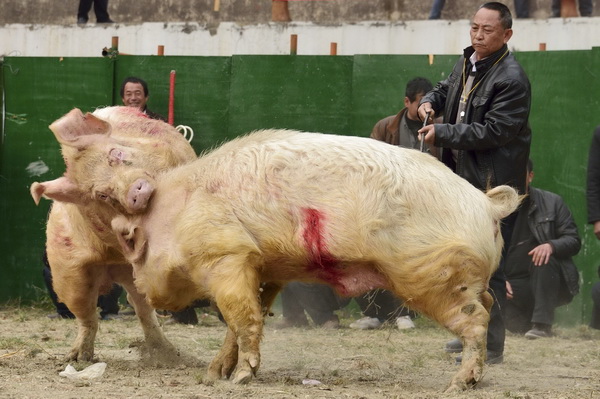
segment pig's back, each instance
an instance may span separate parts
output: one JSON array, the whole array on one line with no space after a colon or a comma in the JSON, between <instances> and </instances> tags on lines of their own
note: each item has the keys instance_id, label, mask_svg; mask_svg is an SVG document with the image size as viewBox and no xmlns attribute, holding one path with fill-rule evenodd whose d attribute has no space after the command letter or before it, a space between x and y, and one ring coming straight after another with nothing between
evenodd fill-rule
<instances>
[{"instance_id":1,"label":"pig's back","mask_svg":"<svg viewBox=\"0 0 600 399\"><path fill-rule=\"evenodd\" d=\"M329 248L333 251L337 245L345 251L353 247L359 252L368 252L369 239L384 231L399 243L422 240L462 238L472 241L476 235L493 242L492 221L481 216L489 215L489 205L485 195L460 178L433 157L415 150L405 149L367 138L276 130L258 132L233 141L202 157L185 169L187 174L193 168L193 180L198 187L200 197L221 202L260 241L280 238L269 235L285 236L297 242L301 242L309 224L318 222L321 235L329 240Z\"/></svg>"}]
</instances>

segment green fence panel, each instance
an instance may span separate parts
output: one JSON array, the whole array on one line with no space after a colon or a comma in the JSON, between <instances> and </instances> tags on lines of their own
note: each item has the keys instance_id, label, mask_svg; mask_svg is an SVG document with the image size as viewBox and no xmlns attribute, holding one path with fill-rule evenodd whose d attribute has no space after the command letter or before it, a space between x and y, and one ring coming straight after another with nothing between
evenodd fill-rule
<instances>
[{"instance_id":1,"label":"green fence panel","mask_svg":"<svg viewBox=\"0 0 600 399\"><path fill-rule=\"evenodd\" d=\"M204 150L223 140L228 134L228 114L231 61L231 57L179 57L145 56L120 56L116 65L114 88L114 104L122 104L120 93L120 86L123 79L129 76L135 76L143 79L148 83L150 96L148 104L148 108L166 117L168 116L169 93L171 71L175 71L174 100L174 125L186 125L193 129L194 137L191 143L197 152Z\"/></svg>"},{"instance_id":2,"label":"green fence panel","mask_svg":"<svg viewBox=\"0 0 600 399\"><path fill-rule=\"evenodd\" d=\"M559 194L566 202L574 216L582 241L583 246L575 261L583 277L581 291L571 304L558 309L557 318L560 323L569 324L583 320L588 320L591 310L590 285L597 277L596 270L600 252L595 238L587 223L587 212L585 194L588 151L594 126L599 122L594 112L598 109L597 91L599 82L595 71L592 51L563 51L559 52L531 52L517 53L516 56L529 76L532 89L532 106L530 120L532 131L531 159L534 163L534 179L531 185Z\"/></svg>"},{"instance_id":3,"label":"green fence panel","mask_svg":"<svg viewBox=\"0 0 600 399\"><path fill-rule=\"evenodd\" d=\"M349 134L350 114L352 108L351 83L353 57L338 56L233 56L232 67L231 95L229 121L229 136L234 137L257 129L270 128L285 128L339 134Z\"/></svg>"},{"instance_id":4,"label":"green fence panel","mask_svg":"<svg viewBox=\"0 0 600 399\"><path fill-rule=\"evenodd\" d=\"M416 77L423 77L429 79L434 85L448 74L457 58L456 56L435 56L430 60L428 55L355 55L354 60L354 69L352 86L353 94L353 131L355 135L364 136L369 136L374 126L379 120L391 115L397 114L404 106L405 88L408 81Z\"/></svg>"},{"instance_id":5,"label":"green fence panel","mask_svg":"<svg viewBox=\"0 0 600 399\"><path fill-rule=\"evenodd\" d=\"M43 200L37 208L29 195L29 187L34 181L49 180L62 176L65 169L58 145L48 125L74 107L89 111L99 104L111 103L112 64L109 60L98 58L33 58L5 57L3 71L6 118L4 124L0 170L0 302L12 298L32 298L38 294L34 287L43 287L41 261L45 240L45 223L50 201Z\"/></svg>"},{"instance_id":6,"label":"green fence panel","mask_svg":"<svg viewBox=\"0 0 600 399\"><path fill-rule=\"evenodd\" d=\"M225 140L256 129L269 128L287 128L328 133L368 136L375 122L402 109L405 83L417 75L429 78L433 84L447 76L458 56L395 55L353 56L262 56L194 57L120 56L116 58L4 58L2 73L6 112L0 158L0 261L2 265L0 283L0 301L18 297L32 298L32 285L41 286L41 256L44 239L44 224L49 202L35 208L27 189L34 180L49 180L59 176L65 171L57 143L46 126L75 106L89 112L98 106L121 103L119 92L120 82L127 76L140 76L150 85L150 109L167 116L170 71L176 70L175 99L175 123L191 126L196 134L192 144L198 152ZM593 112L598 108L600 83L593 72L600 63L600 49L585 51L515 53L532 83L532 111L530 121L533 131L532 158L535 163L535 186L560 194L572 210L583 240L583 248L575 260L583 276L582 291L572 304L559 310L558 319L564 325L588 320L591 306L590 287L598 279L596 271L600 253L600 244L586 222L585 183L588 150L593 129L598 123Z\"/></svg>"}]
</instances>

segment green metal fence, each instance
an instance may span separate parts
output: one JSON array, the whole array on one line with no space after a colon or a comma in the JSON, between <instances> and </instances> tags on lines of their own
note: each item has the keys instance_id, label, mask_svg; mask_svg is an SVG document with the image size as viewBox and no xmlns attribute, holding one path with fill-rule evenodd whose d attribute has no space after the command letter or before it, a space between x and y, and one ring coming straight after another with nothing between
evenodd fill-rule
<instances>
[{"instance_id":1,"label":"green metal fence","mask_svg":"<svg viewBox=\"0 0 600 399\"><path fill-rule=\"evenodd\" d=\"M44 201L36 208L27 190L33 181L57 178L65 171L57 142L47 126L75 106L87 112L99 106L120 104L119 86L124 77L132 75L144 78L150 85L149 109L167 116L170 71L176 71L175 102L175 123L191 126L195 133L193 145L198 153L225 140L258 128L289 128L338 134L367 136L379 119L397 112L402 107L405 83L417 75L427 77L434 83L445 77L456 60L457 56L434 56L432 64L426 55L358 55L354 56L262 56L194 57L120 56L113 58L46 58L4 57L0 81L3 97L4 115L0 159L0 303L17 297L28 302L40 291L34 287L43 287L41 257L45 240L44 227L50 201ZM564 325L588 321L591 306L590 287L598 279L596 271L600 256L600 246L586 222L585 185L587 154L593 129L600 121L594 112L598 109L599 80L595 72L600 66L600 52L597 48L586 51L516 53L517 57L529 75L533 91L533 104L530 122L533 130L532 158L535 163L535 186L558 193L563 197L574 214L584 245L576 260L583 279L582 291L571 304L559 310L558 321Z\"/></svg>"}]
</instances>

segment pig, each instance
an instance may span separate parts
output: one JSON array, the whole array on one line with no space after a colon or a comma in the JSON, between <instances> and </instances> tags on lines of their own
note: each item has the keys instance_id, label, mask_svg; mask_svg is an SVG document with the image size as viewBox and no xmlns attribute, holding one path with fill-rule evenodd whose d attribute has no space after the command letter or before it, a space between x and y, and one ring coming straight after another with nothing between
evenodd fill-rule
<instances>
[{"instance_id":1,"label":"pig","mask_svg":"<svg viewBox=\"0 0 600 399\"><path fill-rule=\"evenodd\" d=\"M223 346L208 367L207 379L233 378L233 383L248 383L260 366L260 344L265 318L277 293L288 281L325 282L340 294L353 297L377 288L391 290L410 307L433 319L462 339L464 348L462 365L448 386L448 391L463 390L480 380L483 374L487 325L493 297L487 292L488 281L499 263L503 244L499 228L500 220L515 211L521 199L515 189L502 185L482 193L430 155L365 138L283 130L264 130L237 138L191 162L157 174L135 167L115 171L115 175L86 189L93 193L99 186L111 199L103 199L120 213L110 223L127 259L133 264L136 288L157 308L179 310L201 297L215 301L228 326Z\"/></svg>"},{"instance_id":2,"label":"pig","mask_svg":"<svg viewBox=\"0 0 600 399\"><path fill-rule=\"evenodd\" d=\"M84 114L78 109L74 109L50 125L50 129L61 144L62 153L67 167L64 175L56 180L32 184L30 191L37 205L42 197L54 200L48 218L46 232L46 247L53 277L53 286L61 302L65 303L78 320L78 334L66 360L92 361L94 354L94 343L98 325L96 303L98 295L108 292L114 281L123 286L142 326L145 336L144 354L157 362L171 362L179 357L176 349L165 337L158 323L154 310L134 285L132 266L121 253L119 244L111 229L110 222L117 215L118 205L106 203L109 194L89 184L79 170L83 167L106 179L110 179L113 168L144 168L149 173L155 173L196 159L196 154L188 142L171 126L163 122L149 118L135 108L125 107L108 107Z\"/></svg>"}]
</instances>

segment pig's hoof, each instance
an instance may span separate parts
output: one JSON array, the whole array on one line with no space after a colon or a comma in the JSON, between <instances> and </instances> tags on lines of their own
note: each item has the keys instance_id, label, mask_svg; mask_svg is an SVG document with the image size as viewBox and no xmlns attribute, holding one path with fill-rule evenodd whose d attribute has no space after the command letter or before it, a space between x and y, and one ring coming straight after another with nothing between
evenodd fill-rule
<instances>
[{"instance_id":1,"label":"pig's hoof","mask_svg":"<svg viewBox=\"0 0 600 399\"><path fill-rule=\"evenodd\" d=\"M237 372L233 381L233 383L238 384L245 384L249 383L252 379L253 377L253 373L249 370L241 370Z\"/></svg>"},{"instance_id":2,"label":"pig's hoof","mask_svg":"<svg viewBox=\"0 0 600 399\"><path fill-rule=\"evenodd\" d=\"M77 348L75 348L70 351L68 355L66 356L65 361L75 361L75 362L79 361L84 362L92 362L93 360L93 352L91 353L86 352L82 351Z\"/></svg>"}]
</instances>

